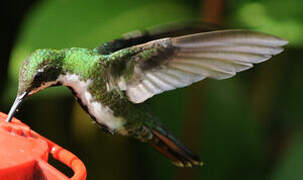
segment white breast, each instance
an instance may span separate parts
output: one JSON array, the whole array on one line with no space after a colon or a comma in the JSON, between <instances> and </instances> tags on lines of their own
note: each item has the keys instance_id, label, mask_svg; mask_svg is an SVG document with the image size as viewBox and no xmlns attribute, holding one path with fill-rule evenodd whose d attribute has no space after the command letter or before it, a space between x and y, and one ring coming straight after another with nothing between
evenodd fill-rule
<instances>
[{"instance_id":1,"label":"white breast","mask_svg":"<svg viewBox=\"0 0 303 180\"><path fill-rule=\"evenodd\" d=\"M78 98L80 98L83 104L84 105L88 107L88 109L89 113L95 117L97 122L101 124L103 124L110 128L110 129L115 130L121 129L123 126L124 122L123 118L119 117L115 117L112 110L108 107L104 106L100 103L94 100L94 99L91 94L88 90L91 80L81 81L79 76L74 74L68 74L64 75L60 75L57 80L63 84L63 85L71 87L75 92L77 94Z\"/></svg>"}]
</instances>

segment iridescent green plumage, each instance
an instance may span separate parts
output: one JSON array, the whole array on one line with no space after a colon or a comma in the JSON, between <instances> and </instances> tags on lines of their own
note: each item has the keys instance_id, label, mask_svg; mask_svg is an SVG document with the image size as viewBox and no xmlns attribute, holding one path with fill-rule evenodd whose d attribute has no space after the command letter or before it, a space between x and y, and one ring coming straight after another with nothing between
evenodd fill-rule
<instances>
[{"instance_id":1,"label":"iridescent green plumage","mask_svg":"<svg viewBox=\"0 0 303 180\"><path fill-rule=\"evenodd\" d=\"M243 30L225 30L179 36L188 33L180 31L172 31L170 36L168 31L152 33L146 32L132 35L106 43L93 50L82 48L72 48L60 50L44 49L33 52L24 62L20 70L18 96L14 108L10 111L8 121L12 116L15 109L26 95L31 95L45 88L57 85L63 85L70 88L82 106L99 125L111 132L131 136L148 143L179 166L189 167L202 164L198 157L189 150L168 131L150 112L144 101L153 96L162 92L186 86L206 78L221 79L230 78L238 72L251 68L255 64L267 60L272 56L282 52L282 48L287 42L279 38L266 34ZM198 30L194 28L188 31L192 33Z\"/></svg>"}]
</instances>

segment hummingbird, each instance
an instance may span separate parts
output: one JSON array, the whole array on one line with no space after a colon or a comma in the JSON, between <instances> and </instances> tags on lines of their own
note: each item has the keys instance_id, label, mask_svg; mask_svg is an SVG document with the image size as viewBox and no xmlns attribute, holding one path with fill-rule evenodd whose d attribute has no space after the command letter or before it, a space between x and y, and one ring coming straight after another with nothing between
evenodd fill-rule
<instances>
[{"instance_id":1,"label":"hummingbird","mask_svg":"<svg viewBox=\"0 0 303 180\"><path fill-rule=\"evenodd\" d=\"M175 166L184 167L200 166L203 164L200 158L175 137L157 117L153 115L146 102L150 98L160 93L191 85L191 84L208 78L220 80L232 77L237 73L252 68L256 64L263 62L282 52L287 41L275 36L255 31L236 29L219 30L202 26L185 26L181 28L153 29L128 33L120 38L102 44L94 49L76 47L63 49L38 49L31 53L23 62L20 68L18 89L16 99L10 110L6 121L10 122L16 110L23 100L30 96L35 94L46 88L56 86L66 86L71 90L75 98L101 129L110 133L133 137L149 144L172 162Z\"/></svg>"}]
</instances>

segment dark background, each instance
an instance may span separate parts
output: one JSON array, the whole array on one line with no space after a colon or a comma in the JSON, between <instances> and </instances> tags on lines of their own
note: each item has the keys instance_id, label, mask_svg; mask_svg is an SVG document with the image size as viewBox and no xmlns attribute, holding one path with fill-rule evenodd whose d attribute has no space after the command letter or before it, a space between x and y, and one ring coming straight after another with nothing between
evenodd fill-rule
<instances>
[{"instance_id":1,"label":"dark background","mask_svg":"<svg viewBox=\"0 0 303 180\"><path fill-rule=\"evenodd\" d=\"M46 90L28 99L22 106L16 116L41 134L73 152L85 162L88 172L88 179L198 179L212 180L231 179L261 179L278 180L303 179L303 139L302 124L303 86L302 82L303 72L302 50L303 40L303 3L299 0L189 0L138 0L126 1L84 0L80 1L66 0L12 0L3 2L4 23L2 29L0 79L0 110L7 113L17 92L18 69L24 58L37 48L95 47L101 43L117 37L123 33L169 22L195 18L229 27L250 29L270 33L287 39L290 43L282 54L245 72L239 74L234 78L222 81L206 80L185 88L158 95L149 101L156 115L186 144L198 154L205 163L205 166L186 169L177 168L148 146L130 138L107 135L99 130L74 100L69 91L63 87ZM52 160L53 164L68 174L72 174L67 168Z\"/></svg>"}]
</instances>

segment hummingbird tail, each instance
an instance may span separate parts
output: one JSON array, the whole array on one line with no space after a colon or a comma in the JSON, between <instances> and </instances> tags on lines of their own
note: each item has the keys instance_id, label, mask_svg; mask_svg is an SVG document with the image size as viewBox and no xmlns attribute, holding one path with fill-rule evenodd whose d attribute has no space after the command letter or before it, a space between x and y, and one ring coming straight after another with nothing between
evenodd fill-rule
<instances>
[{"instance_id":1,"label":"hummingbird tail","mask_svg":"<svg viewBox=\"0 0 303 180\"><path fill-rule=\"evenodd\" d=\"M153 133L153 138L149 141L150 145L165 156L167 158L171 160L174 165L181 167L192 167L193 165L202 166L203 164L199 157L193 153L181 142L172 135L168 130L158 127L155 129L151 129L152 135Z\"/></svg>"}]
</instances>

